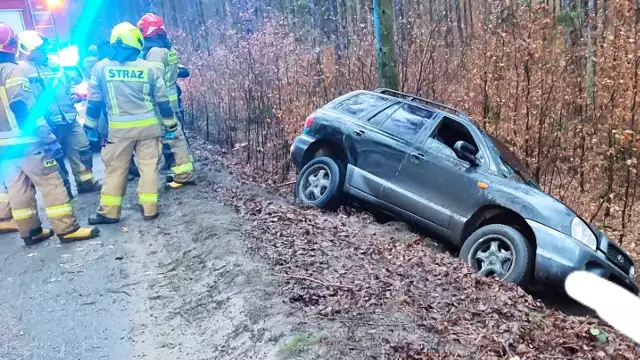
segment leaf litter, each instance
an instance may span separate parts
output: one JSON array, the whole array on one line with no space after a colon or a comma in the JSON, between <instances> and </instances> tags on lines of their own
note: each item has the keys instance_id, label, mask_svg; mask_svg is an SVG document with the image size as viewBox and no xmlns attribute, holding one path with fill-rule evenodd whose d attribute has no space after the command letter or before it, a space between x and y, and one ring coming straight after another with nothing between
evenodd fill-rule
<instances>
[{"instance_id":1,"label":"leaf litter","mask_svg":"<svg viewBox=\"0 0 640 360\"><path fill-rule=\"evenodd\" d=\"M250 221L250 226L245 229L250 249L270 266L274 275L283 280L282 293L289 302L300 307L311 318L348 322L354 319L384 318L386 314L405 314L410 321L401 323L360 323L366 327L384 327L383 335L378 341L386 358L405 359L563 359L637 359L640 355L631 340L595 318L569 315L550 309L517 286L477 276L460 260L438 249L428 240L407 230L405 226L397 223L377 224L369 214L347 210L334 214L312 208L294 205L278 197L260 196L249 190L252 186L265 187L243 176L244 169L232 166L231 170L240 175L236 184L215 184L215 193ZM435 337L436 341L400 340L392 335L396 330L407 326ZM226 162L205 150L198 155L216 162Z\"/></svg>"}]
</instances>

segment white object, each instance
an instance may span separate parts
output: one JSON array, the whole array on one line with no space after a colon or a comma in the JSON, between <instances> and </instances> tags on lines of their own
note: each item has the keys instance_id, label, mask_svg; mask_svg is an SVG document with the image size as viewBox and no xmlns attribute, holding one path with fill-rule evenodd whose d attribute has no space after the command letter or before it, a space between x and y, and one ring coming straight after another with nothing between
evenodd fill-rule
<instances>
[{"instance_id":1,"label":"white object","mask_svg":"<svg viewBox=\"0 0 640 360\"><path fill-rule=\"evenodd\" d=\"M568 295L584 305L594 310L604 320L637 343L640 343L640 298L618 285L610 281L586 271L577 271L570 274L565 281L565 289Z\"/></svg>"},{"instance_id":2,"label":"white object","mask_svg":"<svg viewBox=\"0 0 640 360\"><path fill-rule=\"evenodd\" d=\"M33 50L43 45L44 41L40 34L33 30L26 30L18 33L19 45L19 53L26 55L30 55Z\"/></svg>"}]
</instances>

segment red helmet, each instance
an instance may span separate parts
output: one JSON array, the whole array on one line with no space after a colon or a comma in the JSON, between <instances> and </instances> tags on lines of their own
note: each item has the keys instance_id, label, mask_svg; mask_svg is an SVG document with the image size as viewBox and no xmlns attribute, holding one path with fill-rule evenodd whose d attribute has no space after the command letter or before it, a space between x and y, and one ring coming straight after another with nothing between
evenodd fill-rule
<instances>
[{"instance_id":1,"label":"red helmet","mask_svg":"<svg viewBox=\"0 0 640 360\"><path fill-rule=\"evenodd\" d=\"M16 54L18 50L18 39L16 34L10 26L4 23L0 23L0 52L12 54Z\"/></svg>"},{"instance_id":2,"label":"red helmet","mask_svg":"<svg viewBox=\"0 0 640 360\"><path fill-rule=\"evenodd\" d=\"M138 21L137 25L139 29L142 33L145 38L151 37L162 34L166 34L166 30L165 25L163 20L160 16L151 13L147 13Z\"/></svg>"}]
</instances>

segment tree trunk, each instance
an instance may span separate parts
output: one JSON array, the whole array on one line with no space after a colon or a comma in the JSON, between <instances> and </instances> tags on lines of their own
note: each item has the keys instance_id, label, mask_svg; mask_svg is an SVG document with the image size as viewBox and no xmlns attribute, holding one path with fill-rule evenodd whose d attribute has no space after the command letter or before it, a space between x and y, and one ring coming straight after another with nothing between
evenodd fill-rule
<instances>
[{"instance_id":1,"label":"tree trunk","mask_svg":"<svg viewBox=\"0 0 640 360\"><path fill-rule=\"evenodd\" d=\"M596 5L595 0L588 0L587 33L586 40L587 38L587 76L587 97L588 105L591 105L595 103L595 75L596 77L595 49L597 37L595 26L596 26Z\"/></svg>"},{"instance_id":2,"label":"tree trunk","mask_svg":"<svg viewBox=\"0 0 640 360\"><path fill-rule=\"evenodd\" d=\"M373 0L373 10L374 30L376 41L378 66L381 86L393 89L398 89L397 57L395 47L394 24L394 9L392 0Z\"/></svg>"}]
</instances>

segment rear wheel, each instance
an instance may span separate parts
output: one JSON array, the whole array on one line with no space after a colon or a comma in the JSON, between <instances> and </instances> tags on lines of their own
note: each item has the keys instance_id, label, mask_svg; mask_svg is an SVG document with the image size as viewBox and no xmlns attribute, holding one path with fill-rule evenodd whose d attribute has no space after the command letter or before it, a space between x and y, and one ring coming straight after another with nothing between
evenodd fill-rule
<instances>
[{"instance_id":1,"label":"rear wheel","mask_svg":"<svg viewBox=\"0 0 640 360\"><path fill-rule=\"evenodd\" d=\"M486 276L494 276L505 282L515 283L519 285L525 285L531 278L534 262L534 249L530 242L516 229L502 224L496 224L483 227L475 231L466 241L461 249L459 257L481 275Z\"/></svg>"},{"instance_id":2,"label":"rear wheel","mask_svg":"<svg viewBox=\"0 0 640 360\"><path fill-rule=\"evenodd\" d=\"M340 206L342 202L342 195L343 173L340 166L334 159L327 157L319 157L314 159L304 166L298 177L295 187L295 193L297 198L303 203L323 209L332 210L337 210Z\"/></svg>"}]
</instances>

